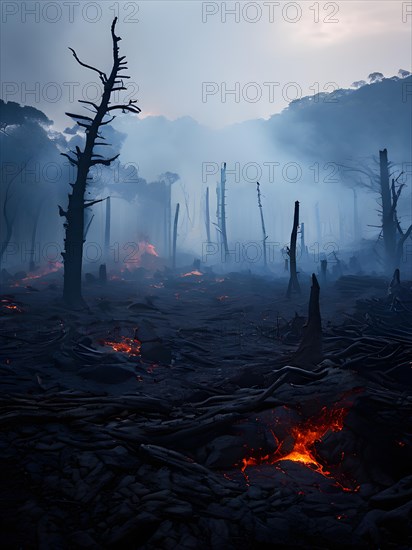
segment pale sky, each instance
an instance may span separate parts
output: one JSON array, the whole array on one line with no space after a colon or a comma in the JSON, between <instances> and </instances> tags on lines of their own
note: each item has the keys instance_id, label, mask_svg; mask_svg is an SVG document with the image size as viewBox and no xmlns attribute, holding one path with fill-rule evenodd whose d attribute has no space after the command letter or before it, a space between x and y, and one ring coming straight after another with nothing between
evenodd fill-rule
<instances>
[{"instance_id":1,"label":"pale sky","mask_svg":"<svg viewBox=\"0 0 412 550\"><path fill-rule=\"evenodd\" d=\"M79 108L73 99L94 99L96 75L78 66L67 47L72 46L83 61L109 72L111 59L110 21L116 13L119 17L117 32L122 38L121 53L129 60L130 89L122 99L137 97L144 116L156 114L172 118L191 116L202 124L218 127L258 117L267 118L285 108L291 99L350 85L354 81L366 79L371 72L380 71L386 76L396 75L399 69L411 70L411 46L412 2L389 0L318 2L313 1L287 2L203 2L195 0L177 1L58 1L8 1L2 0L1 65L2 99L40 107L62 129L71 123L63 111Z\"/></svg>"}]
</instances>

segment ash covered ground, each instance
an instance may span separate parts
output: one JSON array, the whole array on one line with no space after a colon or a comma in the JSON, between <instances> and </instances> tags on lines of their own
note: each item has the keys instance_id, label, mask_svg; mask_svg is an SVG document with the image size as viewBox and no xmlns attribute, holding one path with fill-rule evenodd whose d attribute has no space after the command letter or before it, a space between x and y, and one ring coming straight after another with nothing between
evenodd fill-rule
<instances>
[{"instance_id":1,"label":"ash covered ground","mask_svg":"<svg viewBox=\"0 0 412 550\"><path fill-rule=\"evenodd\" d=\"M127 280L91 281L85 286L88 309L69 311L60 303L61 281L59 272L34 279L10 280L2 286L0 328L1 352L0 452L2 548L167 548L233 549L273 548L410 548L412 501L411 440L412 282L404 282L388 294L389 279L369 276L348 276L321 285L322 360L311 366L297 358L296 351L304 335L310 290L310 278L302 278L302 295L286 299L287 280L242 273L218 275L189 267L176 273L161 270L150 276L142 269Z\"/></svg>"}]
</instances>

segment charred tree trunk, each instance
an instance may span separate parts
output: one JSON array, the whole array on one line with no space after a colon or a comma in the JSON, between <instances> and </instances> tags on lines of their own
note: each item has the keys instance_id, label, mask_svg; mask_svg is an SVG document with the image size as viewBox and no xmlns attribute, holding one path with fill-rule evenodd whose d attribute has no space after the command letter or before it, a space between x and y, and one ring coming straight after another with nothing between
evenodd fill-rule
<instances>
[{"instance_id":1,"label":"charred tree trunk","mask_svg":"<svg viewBox=\"0 0 412 550\"><path fill-rule=\"evenodd\" d=\"M257 183L257 191L258 205L260 213L262 232L263 258L264 262L264 266L266 269L267 265L266 242L267 238L262 205L261 200L260 185L258 181Z\"/></svg>"},{"instance_id":2,"label":"charred tree trunk","mask_svg":"<svg viewBox=\"0 0 412 550\"><path fill-rule=\"evenodd\" d=\"M383 151L379 151L380 167L380 191L382 202L382 232L384 245L386 269L392 271L395 267L396 239L396 226L394 214L394 210L392 207L392 203L389 178L389 172L387 151L385 148Z\"/></svg>"},{"instance_id":3,"label":"charred tree trunk","mask_svg":"<svg viewBox=\"0 0 412 550\"><path fill-rule=\"evenodd\" d=\"M171 224L171 214L172 210L171 203L171 184L167 182L167 197L166 216L167 238L167 246L168 256L170 257L172 253L172 247Z\"/></svg>"},{"instance_id":4,"label":"charred tree trunk","mask_svg":"<svg viewBox=\"0 0 412 550\"><path fill-rule=\"evenodd\" d=\"M297 275L296 260L296 247L297 235L299 223L299 202L295 201L294 218L293 227L291 235L289 252L290 264L290 277L287 292L288 299L294 291L299 295L301 291Z\"/></svg>"},{"instance_id":5,"label":"charred tree trunk","mask_svg":"<svg viewBox=\"0 0 412 550\"><path fill-rule=\"evenodd\" d=\"M180 205L181 204L177 203L176 208L174 220L173 233L173 249L172 266L174 270L176 267L176 254L177 236L177 232L179 213Z\"/></svg>"},{"instance_id":6,"label":"charred tree trunk","mask_svg":"<svg viewBox=\"0 0 412 550\"><path fill-rule=\"evenodd\" d=\"M305 224L302 222L300 225L300 232L301 256L302 258L306 258L307 254L307 250L305 240Z\"/></svg>"},{"instance_id":7,"label":"charred tree trunk","mask_svg":"<svg viewBox=\"0 0 412 550\"><path fill-rule=\"evenodd\" d=\"M304 327L304 333L300 344L293 358L293 363L302 367L312 367L317 365L323 358L322 345L322 331L320 309L319 303L320 289L316 276L312 273L312 284L311 288L308 312L308 320Z\"/></svg>"},{"instance_id":8,"label":"charred tree trunk","mask_svg":"<svg viewBox=\"0 0 412 550\"><path fill-rule=\"evenodd\" d=\"M64 280L63 299L69 306L84 306L84 301L82 295L82 262L84 238L84 209L102 200L85 201L85 193L91 167L98 164L109 166L119 155L105 159L94 151L95 146L105 145L104 138L99 132L102 126L109 124L116 117L112 116L109 120L104 121L105 116L110 114L113 110L118 109L138 114L141 109L134 105L135 100L129 100L128 105L110 105L111 94L116 91L126 89L122 80L129 77L119 73L128 67L124 57L119 57L118 43L121 39L115 33L116 17L112 23L111 30L113 49L113 65L109 77L103 72L98 69L80 61L75 51L71 49L74 57L79 64L98 73L104 87L102 97L99 105L89 101L79 101L91 105L95 112L94 118L70 113L66 113L76 121L78 125L86 129L86 141L83 151L77 146L75 151L70 151L74 156L64 154L77 169L76 181L72 185L72 192L69 196L68 207L66 212L59 206L60 215L66 217L65 230L65 250L62 254L64 261Z\"/></svg>"},{"instance_id":9,"label":"charred tree trunk","mask_svg":"<svg viewBox=\"0 0 412 550\"><path fill-rule=\"evenodd\" d=\"M109 259L110 245L111 223L111 200L109 195L106 200L105 224L105 234L104 238L105 256L106 263L107 263Z\"/></svg>"},{"instance_id":10,"label":"charred tree trunk","mask_svg":"<svg viewBox=\"0 0 412 550\"><path fill-rule=\"evenodd\" d=\"M216 202L217 206L216 213L216 229L218 241L219 244L222 245L221 221L221 205L220 207L221 198L220 183L217 183L216 192Z\"/></svg>"},{"instance_id":11,"label":"charred tree trunk","mask_svg":"<svg viewBox=\"0 0 412 550\"><path fill-rule=\"evenodd\" d=\"M209 187L207 187L206 190L206 196L205 215L206 231L207 243L208 245L211 241L210 232L210 217L209 196Z\"/></svg>"},{"instance_id":12,"label":"charred tree trunk","mask_svg":"<svg viewBox=\"0 0 412 550\"><path fill-rule=\"evenodd\" d=\"M221 216L221 224L222 240L224 248L225 256L225 261L227 261L229 254L226 226L226 198L225 194L226 176L226 161L221 171L221 180L220 185L221 199L220 203L221 209L220 218Z\"/></svg>"}]
</instances>

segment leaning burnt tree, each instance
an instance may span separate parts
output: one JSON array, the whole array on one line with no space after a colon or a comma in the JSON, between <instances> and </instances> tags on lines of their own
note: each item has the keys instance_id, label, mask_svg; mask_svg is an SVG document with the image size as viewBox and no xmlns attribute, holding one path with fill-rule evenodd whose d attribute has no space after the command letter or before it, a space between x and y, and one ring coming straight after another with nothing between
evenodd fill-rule
<instances>
[{"instance_id":1,"label":"leaning burnt tree","mask_svg":"<svg viewBox=\"0 0 412 550\"><path fill-rule=\"evenodd\" d=\"M129 100L128 104L111 105L111 96L115 91L126 90L123 80L130 77L120 74L128 68L124 56L120 57L118 43L122 39L115 34L116 17L111 25L111 32L113 47L113 64L109 77L102 71L81 61L74 50L70 48L76 61L82 66L98 73L100 79L103 85L103 92L99 105L89 101L79 100L79 102L89 105L94 114L93 118L72 113L66 113L81 127L85 129L86 140L82 151L77 145L75 150L67 154L63 153L76 168L76 179L74 184L70 184L73 192L69 195L68 207L66 212L59 206L60 215L66 217L65 228L65 249L62 254L64 261L64 282L63 299L70 306L80 306L84 304L81 290L82 284L82 262L84 238L84 210L101 200L85 200L85 195L90 169L98 164L109 166L119 155L107 159L95 152L95 147L109 145L104 142L105 138L100 133L103 126L111 123L115 117L111 113L116 110L120 110L124 113L128 112L139 114L141 110L135 104L138 100Z\"/></svg>"}]
</instances>

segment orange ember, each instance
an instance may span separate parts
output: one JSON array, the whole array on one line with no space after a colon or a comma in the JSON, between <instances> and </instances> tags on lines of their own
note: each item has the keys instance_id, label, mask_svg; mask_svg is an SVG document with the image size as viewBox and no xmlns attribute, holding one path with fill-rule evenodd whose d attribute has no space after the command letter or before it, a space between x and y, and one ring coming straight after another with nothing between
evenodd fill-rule
<instances>
[{"instance_id":1,"label":"orange ember","mask_svg":"<svg viewBox=\"0 0 412 550\"><path fill-rule=\"evenodd\" d=\"M194 270L192 271L181 275L181 277L196 276L201 276L204 274L197 270Z\"/></svg>"},{"instance_id":2,"label":"orange ember","mask_svg":"<svg viewBox=\"0 0 412 550\"><path fill-rule=\"evenodd\" d=\"M159 257L159 255L155 249L154 245L147 243L145 243L145 251L147 254ZM141 243L138 244L141 245Z\"/></svg>"},{"instance_id":3,"label":"orange ember","mask_svg":"<svg viewBox=\"0 0 412 550\"><path fill-rule=\"evenodd\" d=\"M349 409L341 408L336 408L329 410L325 407L323 407L320 414L316 417L305 422L291 429L290 433L294 440L294 445L292 450L288 453L282 456L283 442L273 454L259 457L250 457L242 459L241 470L244 473L247 467L265 464L273 465L282 461L289 461L296 462L308 467L322 475L329 478L333 477L330 471L328 471L318 458L315 446L316 443L321 441L328 433L341 431L343 428L344 419ZM338 485L345 491L358 490L345 487L335 480ZM273 436L276 442L275 434L272 432Z\"/></svg>"},{"instance_id":4,"label":"orange ember","mask_svg":"<svg viewBox=\"0 0 412 550\"><path fill-rule=\"evenodd\" d=\"M3 307L9 310L13 311L17 313L22 313L23 311L23 309L22 309L10 300L8 299L2 299L1 302L2 307Z\"/></svg>"},{"instance_id":5,"label":"orange ember","mask_svg":"<svg viewBox=\"0 0 412 550\"><path fill-rule=\"evenodd\" d=\"M129 245L126 245L125 250L127 250L127 255L124 260L125 268L130 271L132 271L137 268L143 265L147 267L148 264L152 263L153 259L159 257L154 245L146 241L142 240L135 243L129 243ZM124 269L120 270L124 272ZM147 258L150 256L152 258Z\"/></svg>"},{"instance_id":6,"label":"orange ember","mask_svg":"<svg viewBox=\"0 0 412 550\"><path fill-rule=\"evenodd\" d=\"M130 338L128 337L122 336L120 342L107 341L103 341L103 344L110 347L117 352L125 353L132 356L140 356L141 344L140 340Z\"/></svg>"}]
</instances>

